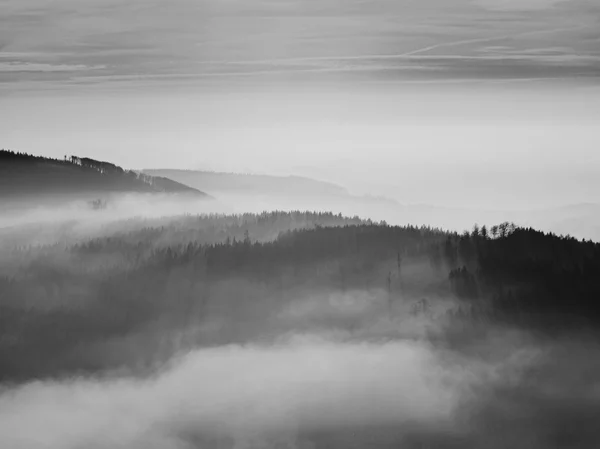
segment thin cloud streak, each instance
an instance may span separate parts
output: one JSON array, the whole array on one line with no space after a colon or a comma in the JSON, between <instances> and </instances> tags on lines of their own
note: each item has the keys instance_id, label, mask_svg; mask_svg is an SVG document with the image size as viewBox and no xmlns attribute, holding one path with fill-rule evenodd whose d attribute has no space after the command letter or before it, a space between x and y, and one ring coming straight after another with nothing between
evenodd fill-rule
<instances>
[{"instance_id":1,"label":"thin cloud streak","mask_svg":"<svg viewBox=\"0 0 600 449\"><path fill-rule=\"evenodd\" d=\"M422 54L440 48L479 43L483 43L529 36L567 31L574 31L593 27L590 25L583 25L583 26L538 30L525 32L516 34L504 35L440 43L397 54L376 54L342 55L307 57L263 59L235 60L214 60L198 61L197 64L205 65L218 64L238 65L255 64L300 63L339 60L363 60L367 59L378 60L387 60L404 59L411 60L423 58ZM440 55L435 57L443 58L452 57L467 57L469 56L451 55ZM414 59L415 54L420 56Z\"/></svg>"},{"instance_id":2,"label":"thin cloud streak","mask_svg":"<svg viewBox=\"0 0 600 449\"><path fill-rule=\"evenodd\" d=\"M273 75L300 74L349 74L347 81L364 83L352 73L363 73L373 79L391 77L409 79L420 70L426 79L430 73L446 71L447 78L490 78L495 79L537 77L543 66L533 67L540 63L578 63L572 71L575 80L581 65L589 77L599 72L593 37L572 33L578 30L591 29L597 25L583 3L575 1L553 8L554 1L528 1L528 5L548 5L547 11L533 15L521 12L524 8L513 2L502 2L506 8L520 7L507 15L489 11L488 5L458 0L453 8L434 0L425 0L400 5L384 0L369 2L304 2L292 0L279 4L254 0L226 3L209 0L198 2L175 0L169 4L171 14L165 18L165 4L157 1L137 2L133 5L101 0L89 0L83 3L59 1L52 4L41 2L26 5L19 2L9 2L5 17L0 19L0 38L5 44L0 57L0 72L18 72L16 63L32 78L37 66L40 70L37 79L18 79L4 74L3 84L11 84L15 90L21 82L37 80L72 87L89 75L89 83L120 78L150 80L167 85L191 79L206 80L222 77L225 85L229 80L246 76L258 81L270 82ZM483 65L460 65L460 60L490 61L478 44L509 40L514 47L499 54L520 54L520 58L506 57L507 64L500 69ZM573 32L562 39L563 55L552 59L528 58L532 67L522 74L527 47L556 47L556 35L562 32ZM411 64L389 67L385 64L372 65L377 61L405 61ZM436 64L434 58L425 58L435 52L439 62L457 60L456 64ZM568 76L565 72L549 72L547 77ZM80 69L75 81L67 68ZM266 64L280 67L247 67L253 64ZM352 61L360 63L343 67L337 65ZM136 21L132 27L129 19L134 17ZM240 72L229 68L244 67Z\"/></svg>"},{"instance_id":3,"label":"thin cloud streak","mask_svg":"<svg viewBox=\"0 0 600 449\"><path fill-rule=\"evenodd\" d=\"M6 62L0 61L0 74L4 72L66 72L89 71L107 68L105 66L93 66L79 65L57 64L30 63Z\"/></svg>"},{"instance_id":4,"label":"thin cloud streak","mask_svg":"<svg viewBox=\"0 0 600 449\"><path fill-rule=\"evenodd\" d=\"M583 26L559 28L555 29L530 31L521 33L490 37L488 38L480 38L436 44L405 53L400 56L410 56L431 51L439 48L443 48L452 46L463 45L478 43L492 42L498 40L511 39L550 33L556 33L566 31L572 31L589 28L589 25L583 25Z\"/></svg>"}]
</instances>

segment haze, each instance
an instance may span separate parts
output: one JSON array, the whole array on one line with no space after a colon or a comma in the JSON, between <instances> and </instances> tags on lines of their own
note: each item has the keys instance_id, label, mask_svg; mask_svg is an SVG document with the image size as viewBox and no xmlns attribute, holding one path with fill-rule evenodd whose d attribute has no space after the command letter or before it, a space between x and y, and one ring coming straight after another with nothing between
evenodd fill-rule
<instances>
[{"instance_id":1,"label":"haze","mask_svg":"<svg viewBox=\"0 0 600 449\"><path fill-rule=\"evenodd\" d=\"M600 169L600 2L591 0L0 0L0 149L0 190L0 447L10 449L348 449L429 448L528 449L600 447L600 376L599 343L600 242ZM276 178L243 173L304 176Z\"/></svg>"},{"instance_id":2,"label":"haze","mask_svg":"<svg viewBox=\"0 0 600 449\"><path fill-rule=\"evenodd\" d=\"M406 203L523 208L595 201L599 163L595 127L600 117L598 7L594 2L541 0L513 1L325 1L131 1L88 0L84 2L5 1L0 8L0 127L3 147L56 157L76 153L134 168L191 168L285 174L301 174L340 183L358 193L384 194Z\"/></svg>"}]
</instances>

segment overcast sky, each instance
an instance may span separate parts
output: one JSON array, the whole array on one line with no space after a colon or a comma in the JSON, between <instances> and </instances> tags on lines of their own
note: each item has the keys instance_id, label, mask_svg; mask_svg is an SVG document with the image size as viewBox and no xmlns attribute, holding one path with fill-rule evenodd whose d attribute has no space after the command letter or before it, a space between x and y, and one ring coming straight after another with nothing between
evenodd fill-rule
<instances>
[{"instance_id":1,"label":"overcast sky","mask_svg":"<svg viewBox=\"0 0 600 449\"><path fill-rule=\"evenodd\" d=\"M474 183L487 186L483 198L512 185L532 192L514 199L523 202L573 202L593 199L593 171L600 167L596 126L600 117L600 3L596 0L149 0L1 0L0 9L0 147L55 156L73 153L112 161L130 167L173 167L284 173L299 172L342 182L358 189L390 194L407 202L451 202L471 191ZM510 173L515 181L501 187ZM422 185L410 193L406 185Z\"/></svg>"}]
</instances>

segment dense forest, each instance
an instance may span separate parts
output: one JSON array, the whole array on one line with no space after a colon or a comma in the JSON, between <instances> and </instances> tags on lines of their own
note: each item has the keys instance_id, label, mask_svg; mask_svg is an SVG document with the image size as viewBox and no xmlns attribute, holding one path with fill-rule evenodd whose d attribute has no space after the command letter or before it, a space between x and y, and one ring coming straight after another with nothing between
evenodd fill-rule
<instances>
[{"instance_id":1,"label":"dense forest","mask_svg":"<svg viewBox=\"0 0 600 449\"><path fill-rule=\"evenodd\" d=\"M0 260L1 377L5 382L71 373L145 367L157 361L156 338L163 340L174 334L190 347L259 340L274 333L296 329L340 329L351 332L364 318L359 316L339 318L327 313L297 323L273 318L299 299L368 292L376 314L397 317L425 314L444 322L493 323L534 329L548 333L597 325L600 319L596 303L600 293L600 245L522 228L507 223L462 234L424 227L392 226L329 213L275 212L234 216L216 215L186 216L157 220L133 220L108 226L102 236L78 241L59 240L49 245L29 245L14 239L6 240ZM218 329L202 325L219 322Z\"/></svg>"},{"instance_id":2,"label":"dense forest","mask_svg":"<svg viewBox=\"0 0 600 449\"><path fill-rule=\"evenodd\" d=\"M132 192L141 193L184 193L200 196L206 195L200 191L164 177L155 177L122 168L112 163L74 156L69 157L65 155L63 159L54 159L6 150L0 150L0 198L6 201L12 198L22 199L26 197L38 198L50 195L99 194Z\"/></svg>"},{"instance_id":3,"label":"dense forest","mask_svg":"<svg viewBox=\"0 0 600 449\"><path fill-rule=\"evenodd\" d=\"M594 357L598 350L600 245L505 223L458 233L424 226L396 226L328 212L276 211L257 214L206 214L118 219L78 227L77 220L2 228L0 236L0 412L17 406L22 420L43 431L51 448L81 447L80 442L94 441L99 428L114 427L115 415L126 428L117 426L112 439L98 443L98 447L146 447L231 449L255 440L249 447L331 449L404 447L411 449L503 448L596 447L599 442L594 427L600 408L593 394L600 367ZM64 417L53 431L35 419L44 407ZM10 419L0 426L0 431L30 442L30 434ZM63 438L71 431L82 435L75 443ZM136 428L158 429L153 433L127 431Z\"/></svg>"}]
</instances>

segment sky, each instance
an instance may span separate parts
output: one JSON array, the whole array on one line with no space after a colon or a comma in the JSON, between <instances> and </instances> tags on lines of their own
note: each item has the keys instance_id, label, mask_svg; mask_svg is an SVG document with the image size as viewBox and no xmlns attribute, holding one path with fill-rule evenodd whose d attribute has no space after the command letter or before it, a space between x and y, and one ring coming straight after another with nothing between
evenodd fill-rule
<instances>
[{"instance_id":1,"label":"sky","mask_svg":"<svg viewBox=\"0 0 600 449\"><path fill-rule=\"evenodd\" d=\"M594 175L600 167L596 126L600 117L600 3L595 0L133 0L1 0L0 11L0 147L57 157L70 153L111 161L130 168L191 168L283 174L302 174L338 182L359 193L385 194L407 203L509 207L594 201L598 186Z\"/></svg>"}]
</instances>

